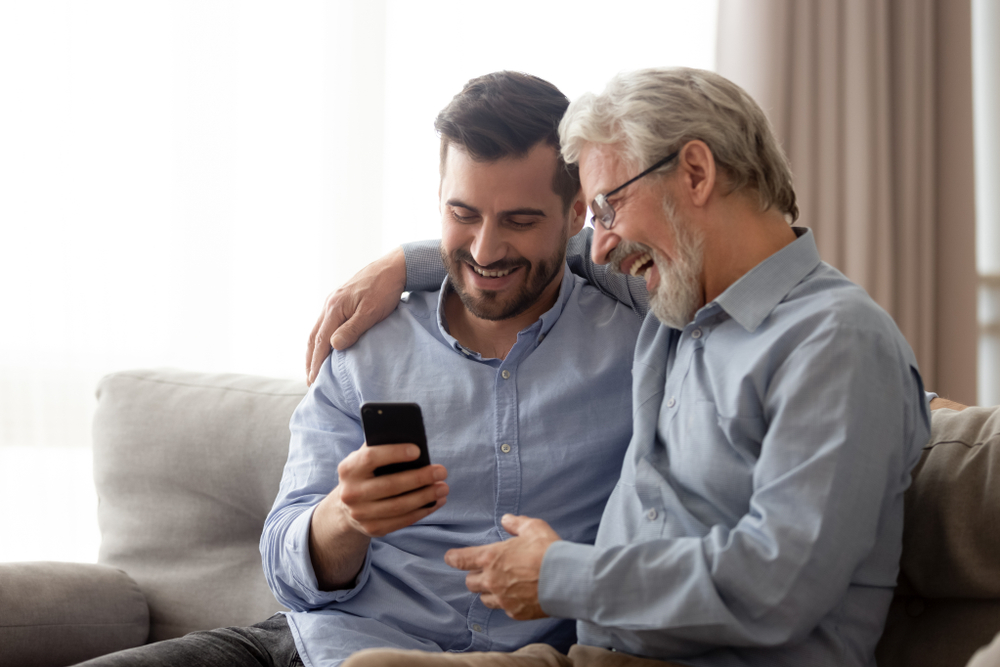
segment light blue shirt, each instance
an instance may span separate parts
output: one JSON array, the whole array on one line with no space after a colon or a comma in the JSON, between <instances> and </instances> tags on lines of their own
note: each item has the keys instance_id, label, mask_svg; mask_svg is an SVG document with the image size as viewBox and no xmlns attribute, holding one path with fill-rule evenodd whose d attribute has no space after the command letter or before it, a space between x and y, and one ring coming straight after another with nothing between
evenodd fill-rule
<instances>
[{"instance_id":1,"label":"light blue shirt","mask_svg":"<svg viewBox=\"0 0 1000 667\"><path fill-rule=\"evenodd\" d=\"M631 434L630 366L641 321L633 312L565 270L556 305L520 334L505 360L487 359L461 346L448 332L439 292L412 292L388 319L371 329L350 350L333 352L291 420L291 443L279 494L264 528L261 544L265 575L278 600L292 610L287 617L301 658L308 667L333 666L363 647L392 647L440 651L509 651L531 642L548 642L564 650L575 640L575 623L566 620L512 621L501 611L488 610L465 586L465 573L446 566L442 556L447 549L492 543L509 537L499 523L505 512L545 518L567 540L592 544L605 503L615 484ZM448 504L420 522L372 542L354 588L332 592L319 591L309 555L308 540L312 510L337 485L337 463L363 443L359 406L365 401L416 401L422 406L431 460L449 468ZM600 387L601 400L595 401L595 387Z\"/></svg>"},{"instance_id":2,"label":"light blue shirt","mask_svg":"<svg viewBox=\"0 0 1000 667\"><path fill-rule=\"evenodd\" d=\"M538 586L542 608L552 616L579 618L579 642L699 666L871 666L897 577L902 541L904 491L929 432L929 414L914 356L890 317L859 288L819 258L811 232L798 229L799 238L749 272L696 314L695 320L679 332L648 316L638 339L633 382L634 433L618 484L606 508L595 546L558 541L546 553Z\"/></svg>"}]
</instances>

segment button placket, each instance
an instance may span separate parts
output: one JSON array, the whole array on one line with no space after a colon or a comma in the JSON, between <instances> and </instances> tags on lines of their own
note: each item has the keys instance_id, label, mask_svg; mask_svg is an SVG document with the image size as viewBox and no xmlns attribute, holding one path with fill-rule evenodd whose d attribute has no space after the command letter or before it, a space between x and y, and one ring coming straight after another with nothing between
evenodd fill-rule
<instances>
[{"instance_id":1,"label":"button placket","mask_svg":"<svg viewBox=\"0 0 1000 667\"><path fill-rule=\"evenodd\" d=\"M496 458L497 474L497 491L495 511L495 519L498 538L502 539L507 536L501 525L501 517L508 513L517 514L521 492L521 471L518 447L519 413L517 383L514 376L517 369L516 360L509 355L503 363L495 381L496 402L496 430L493 445Z\"/></svg>"}]
</instances>

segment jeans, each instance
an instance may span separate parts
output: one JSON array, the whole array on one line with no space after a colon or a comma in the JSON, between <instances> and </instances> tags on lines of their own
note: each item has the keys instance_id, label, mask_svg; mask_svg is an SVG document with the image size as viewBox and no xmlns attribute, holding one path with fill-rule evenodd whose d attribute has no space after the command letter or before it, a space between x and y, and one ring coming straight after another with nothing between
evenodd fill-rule
<instances>
[{"instance_id":1,"label":"jeans","mask_svg":"<svg viewBox=\"0 0 1000 667\"><path fill-rule=\"evenodd\" d=\"M303 663L299 657L285 615L277 614L264 622L248 627L235 627L195 632L179 638L162 641L106 655L81 663L77 667L301 667Z\"/></svg>"}]
</instances>

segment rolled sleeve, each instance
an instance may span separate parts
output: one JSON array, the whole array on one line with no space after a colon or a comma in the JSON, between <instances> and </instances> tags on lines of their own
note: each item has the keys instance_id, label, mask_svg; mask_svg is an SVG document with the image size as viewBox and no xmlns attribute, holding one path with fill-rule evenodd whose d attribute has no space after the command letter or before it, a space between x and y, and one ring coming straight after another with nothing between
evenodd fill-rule
<instances>
[{"instance_id":1,"label":"rolled sleeve","mask_svg":"<svg viewBox=\"0 0 1000 667\"><path fill-rule=\"evenodd\" d=\"M277 498L264 526L260 546L265 577L272 591L281 603L296 611L313 610L350 599L363 588L370 576L371 546L353 588L334 591L320 591L312 563L309 545L312 515L318 505L339 483L337 467L342 459L360 447L364 439L358 417L360 407L356 390L337 373L343 355L335 350L325 361L320 374L291 418L289 452Z\"/></svg>"},{"instance_id":2,"label":"rolled sleeve","mask_svg":"<svg viewBox=\"0 0 1000 667\"><path fill-rule=\"evenodd\" d=\"M274 551L269 561L278 565L264 570L269 585L279 602L295 611L307 611L324 608L330 605L348 600L356 595L364 586L370 574L371 550L369 545L363 566L352 588L325 592L319 588L312 562L309 547L310 522L316 505L305 508L286 508L276 513L274 523L276 527L264 534L276 539L262 538L261 549Z\"/></svg>"}]
</instances>

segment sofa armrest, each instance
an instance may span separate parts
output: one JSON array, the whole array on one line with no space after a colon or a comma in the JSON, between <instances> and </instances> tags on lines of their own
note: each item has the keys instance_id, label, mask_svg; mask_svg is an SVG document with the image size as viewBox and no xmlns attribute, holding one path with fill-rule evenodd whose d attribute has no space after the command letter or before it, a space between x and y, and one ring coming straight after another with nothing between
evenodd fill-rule
<instances>
[{"instance_id":1,"label":"sofa armrest","mask_svg":"<svg viewBox=\"0 0 1000 667\"><path fill-rule=\"evenodd\" d=\"M48 562L0 563L0 664L24 667L53 667L69 665L111 652L145 644L149 629L149 614L145 597L134 581L124 572L103 565Z\"/></svg>"}]
</instances>

